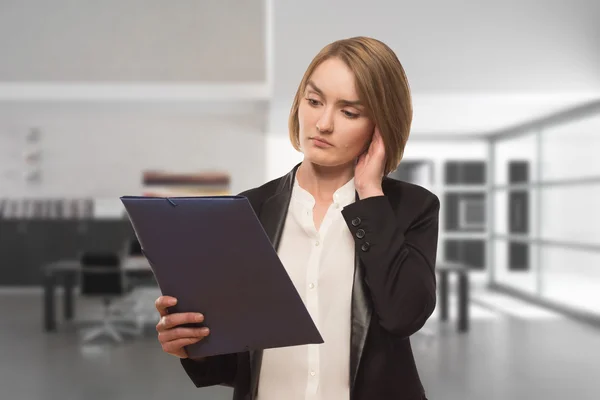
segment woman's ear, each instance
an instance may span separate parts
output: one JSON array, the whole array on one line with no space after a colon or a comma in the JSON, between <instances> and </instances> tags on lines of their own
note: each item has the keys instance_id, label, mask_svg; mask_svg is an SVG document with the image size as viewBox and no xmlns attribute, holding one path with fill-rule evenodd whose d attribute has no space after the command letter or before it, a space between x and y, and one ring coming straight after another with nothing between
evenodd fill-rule
<instances>
[{"instance_id":1,"label":"woman's ear","mask_svg":"<svg viewBox=\"0 0 600 400\"><path fill-rule=\"evenodd\" d=\"M373 130L366 141L365 144L356 159L357 161L361 158L360 157L367 154L370 148L376 130L376 126L374 126Z\"/></svg>"},{"instance_id":2,"label":"woman's ear","mask_svg":"<svg viewBox=\"0 0 600 400\"><path fill-rule=\"evenodd\" d=\"M368 140L367 140L365 148L363 152L367 152L369 149L374 137L376 129L376 125L374 125L373 129L370 135Z\"/></svg>"}]
</instances>

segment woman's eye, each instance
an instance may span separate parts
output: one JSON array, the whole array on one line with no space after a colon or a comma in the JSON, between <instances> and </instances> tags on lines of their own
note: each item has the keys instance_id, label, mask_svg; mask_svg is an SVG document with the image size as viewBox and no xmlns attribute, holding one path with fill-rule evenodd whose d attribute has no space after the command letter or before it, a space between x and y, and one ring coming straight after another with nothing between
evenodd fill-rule
<instances>
[{"instance_id":1,"label":"woman's eye","mask_svg":"<svg viewBox=\"0 0 600 400\"><path fill-rule=\"evenodd\" d=\"M358 116L358 114L349 112L350 111L343 110L342 111L346 117L351 118L357 118Z\"/></svg>"},{"instance_id":2,"label":"woman's eye","mask_svg":"<svg viewBox=\"0 0 600 400\"><path fill-rule=\"evenodd\" d=\"M319 105L319 101L309 98L307 98L308 103L312 106L317 106Z\"/></svg>"}]
</instances>

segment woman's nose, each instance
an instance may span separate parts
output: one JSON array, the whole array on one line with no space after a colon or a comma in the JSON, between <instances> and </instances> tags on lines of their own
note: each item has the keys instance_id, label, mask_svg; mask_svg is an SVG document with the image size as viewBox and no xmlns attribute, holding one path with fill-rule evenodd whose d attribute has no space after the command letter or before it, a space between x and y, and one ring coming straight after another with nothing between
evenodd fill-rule
<instances>
[{"instance_id":1,"label":"woman's nose","mask_svg":"<svg viewBox=\"0 0 600 400\"><path fill-rule=\"evenodd\" d=\"M321 132L327 133L328 132L332 132L333 130L333 117L331 112L327 110L324 110L319 119L317 123L317 129Z\"/></svg>"}]
</instances>

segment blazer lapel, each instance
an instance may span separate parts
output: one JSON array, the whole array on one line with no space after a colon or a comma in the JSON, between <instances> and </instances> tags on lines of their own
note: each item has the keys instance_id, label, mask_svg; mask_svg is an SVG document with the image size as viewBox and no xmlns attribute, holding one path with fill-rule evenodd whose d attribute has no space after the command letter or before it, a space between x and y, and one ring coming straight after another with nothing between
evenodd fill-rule
<instances>
[{"instance_id":1,"label":"blazer lapel","mask_svg":"<svg viewBox=\"0 0 600 400\"><path fill-rule=\"evenodd\" d=\"M274 248L278 250L279 245L290 201L293 182L293 176L289 178L289 173L280 184L281 190L278 190L276 194L269 198L264 202L260 212L259 219ZM288 184L288 180L292 180L288 191L287 187Z\"/></svg>"},{"instance_id":2,"label":"blazer lapel","mask_svg":"<svg viewBox=\"0 0 600 400\"><path fill-rule=\"evenodd\" d=\"M364 279L364 267L361 262L357 249L355 253L354 277L351 308L351 340L350 363L350 390L353 391L368 332L372 313L372 306ZM358 193L355 201L359 200Z\"/></svg>"},{"instance_id":3,"label":"blazer lapel","mask_svg":"<svg viewBox=\"0 0 600 400\"><path fill-rule=\"evenodd\" d=\"M258 217L275 250L278 250L279 245L288 210L295 177L295 173L299 165L296 165L293 170L283 177L282 177L275 194L265 200L262 206ZM255 398L257 394L263 352L260 350L250 352L250 359L252 371L251 378L251 399Z\"/></svg>"}]
</instances>

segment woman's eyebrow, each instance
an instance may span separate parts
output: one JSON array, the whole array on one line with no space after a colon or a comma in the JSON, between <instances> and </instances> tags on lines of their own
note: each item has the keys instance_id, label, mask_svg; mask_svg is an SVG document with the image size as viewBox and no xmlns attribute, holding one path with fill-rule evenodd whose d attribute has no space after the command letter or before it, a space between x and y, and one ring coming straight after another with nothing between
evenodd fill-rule
<instances>
[{"instance_id":1,"label":"woman's eyebrow","mask_svg":"<svg viewBox=\"0 0 600 400\"><path fill-rule=\"evenodd\" d=\"M341 99L336 102L339 104L347 105L352 106L362 106L362 104L360 100L349 100ZM307 87L309 86L317 93L322 96L324 96L323 91L317 87L313 81L311 80L310 79L307 83Z\"/></svg>"},{"instance_id":2,"label":"woman's eyebrow","mask_svg":"<svg viewBox=\"0 0 600 400\"><path fill-rule=\"evenodd\" d=\"M307 86L309 86L316 92L320 95L323 96L323 91L316 86L312 80L310 80L307 82Z\"/></svg>"}]
</instances>

